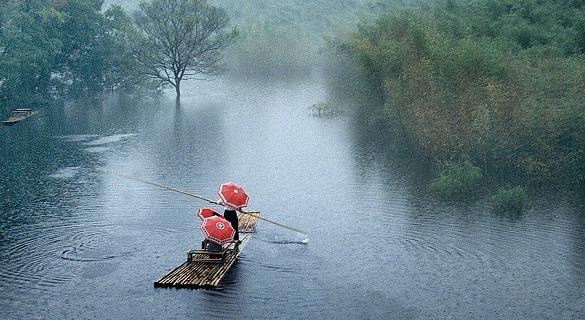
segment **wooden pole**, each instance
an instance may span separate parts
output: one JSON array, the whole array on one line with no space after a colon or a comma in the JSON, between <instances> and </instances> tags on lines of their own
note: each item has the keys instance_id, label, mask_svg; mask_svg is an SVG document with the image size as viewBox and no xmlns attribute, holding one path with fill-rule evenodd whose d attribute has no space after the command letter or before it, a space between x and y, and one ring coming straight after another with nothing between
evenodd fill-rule
<instances>
[{"instance_id":1,"label":"wooden pole","mask_svg":"<svg viewBox=\"0 0 585 320\"><path fill-rule=\"evenodd\" d=\"M96 167L97 172L98 171L115 175L154 186L170 191L176 192L181 194L209 202L210 204L221 205L215 201L198 195L175 188L139 178L115 171L101 167ZM259 219L292 231L298 232L306 237L308 237L307 233L299 229L282 224L262 217L258 215L260 213L257 211L245 211L241 209L236 209L240 212L244 214L250 215Z\"/></svg>"}]
</instances>

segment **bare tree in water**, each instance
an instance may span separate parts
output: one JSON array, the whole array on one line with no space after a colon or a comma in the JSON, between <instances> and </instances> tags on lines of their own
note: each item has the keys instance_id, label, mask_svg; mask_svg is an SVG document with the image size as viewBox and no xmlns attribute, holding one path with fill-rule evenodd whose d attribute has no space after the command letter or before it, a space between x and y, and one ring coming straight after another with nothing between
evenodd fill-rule
<instances>
[{"instance_id":1,"label":"bare tree in water","mask_svg":"<svg viewBox=\"0 0 585 320\"><path fill-rule=\"evenodd\" d=\"M220 73L221 50L231 43L237 35L237 30L225 31L230 19L224 9L208 5L206 0L154 0L150 2L141 2L140 10L135 13L135 21L138 29L133 46L133 51L136 58L142 66L146 75L159 81L163 84L169 84L175 88L177 105L180 103L180 85L182 80L193 79L207 80Z\"/></svg>"}]
</instances>

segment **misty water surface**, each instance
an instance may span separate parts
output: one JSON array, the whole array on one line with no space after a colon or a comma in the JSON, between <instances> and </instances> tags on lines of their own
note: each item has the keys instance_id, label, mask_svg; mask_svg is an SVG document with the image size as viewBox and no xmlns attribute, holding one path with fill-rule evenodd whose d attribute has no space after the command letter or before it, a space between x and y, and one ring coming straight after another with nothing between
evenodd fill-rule
<instances>
[{"instance_id":1,"label":"misty water surface","mask_svg":"<svg viewBox=\"0 0 585 320\"><path fill-rule=\"evenodd\" d=\"M320 118L309 115L307 107L328 97L324 88L317 79L297 82L191 82L184 88L182 108L175 108L173 97L131 99L111 96L100 99L78 101L49 109L15 126L0 128L2 155L0 237L0 305L3 319L177 319L242 318L437 319L441 318L480 319L585 318L585 221L583 202L574 194L544 194L526 213L515 215L491 213L489 201L481 199L467 203L442 203L432 197L413 166L392 162L380 141L380 135L355 125L350 117ZM310 243L300 244L301 236L263 222L234 267L216 290L154 289L153 282L185 260L187 250L198 247L201 237L194 212L206 203L92 170L99 165L213 198L220 183L231 180L244 186L250 195L250 209L260 210L265 217L308 231Z\"/></svg>"}]
</instances>

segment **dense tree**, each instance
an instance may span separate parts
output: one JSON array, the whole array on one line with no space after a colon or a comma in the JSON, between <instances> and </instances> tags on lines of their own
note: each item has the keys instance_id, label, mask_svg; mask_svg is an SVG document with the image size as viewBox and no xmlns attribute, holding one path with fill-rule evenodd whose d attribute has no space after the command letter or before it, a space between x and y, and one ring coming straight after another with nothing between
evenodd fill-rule
<instances>
[{"instance_id":1,"label":"dense tree","mask_svg":"<svg viewBox=\"0 0 585 320\"><path fill-rule=\"evenodd\" d=\"M60 48L60 42L57 38L57 32L62 16L48 1L37 0L29 1L5 1L0 8L0 100L5 102L10 100L14 104L25 104L33 102L41 102L49 93L51 85L51 73L56 53Z\"/></svg>"},{"instance_id":2,"label":"dense tree","mask_svg":"<svg viewBox=\"0 0 585 320\"><path fill-rule=\"evenodd\" d=\"M134 29L131 20L119 6L113 6L102 12L103 0L30 0L24 1L4 0L0 6L0 108L6 109L25 104L40 104L63 94L74 95L101 93L105 88L134 88L144 80L137 76L137 65L127 44Z\"/></svg>"},{"instance_id":3,"label":"dense tree","mask_svg":"<svg viewBox=\"0 0 585 320\"><path fill-rule=\"evenodd\" d=\"M225 10L207 4L206 0L154 0L150 2L141 2L140 10L135 17L140 33L133 48L137 59L142 65L145 74L152 78L174 87L176 91L177 102L180 102L180 86L182 80L191 79L205 79L218 74L220 70L221 50L228 46L236 36L236 31L226 32L229 19Z\"/></svg>"},{"instance_id":4,"label":"dense tree","mask_svg":"<svg viewBox=\"0 0 585 320\"><path fill-rule=\"evenodd\" d=\"M585 181L585 86L585 57L583 49L583 20L585 9L580 1L495 0L455 1L451 0L427 10L409 10L382 16L375 23L362 25L345 46L356 60L371 83L384 98L385 102L376 108L363 109L372 116L383 120L391 132L398 132L417 150L438 163L471 161L487 172L504 176L526 177L535 182L549 182L563 176L566 181Z\"/></svg>"},{"instance_id":5,"label":"dense tree","mask_svg":"<svg viewBox=\"0 0 585 320\"><path fill-rule=\"evenodd\" d=\"M60 39L62 47L58 55L58 61L56 68L59 72L59 79L69 84L67 88L68 92L76 95L99 92L103 91L104 79L109 67L109 60L112 56L114 43L109 35L105 17L101 14L102 0L75 0L65 2L60 8L64 18L61 27L62 35Z\"/></svg>"},{"instance_id":6,"label":"dense tree","mask_svg":"<svg viewBox=\"0 0 585 320\"><path fill-rule=\"evenodd\" d=\"M120 6L113 6L107 9L104 14L106 21L109 36L113 42L112 54L108 60L108 65L105 77L105 87L115 90L135 91L148 87L148 81L141 72L140 66L135 59L130 46L128 45L135 36L136 30L132 20Z\"/></svg>"}]
</instances>

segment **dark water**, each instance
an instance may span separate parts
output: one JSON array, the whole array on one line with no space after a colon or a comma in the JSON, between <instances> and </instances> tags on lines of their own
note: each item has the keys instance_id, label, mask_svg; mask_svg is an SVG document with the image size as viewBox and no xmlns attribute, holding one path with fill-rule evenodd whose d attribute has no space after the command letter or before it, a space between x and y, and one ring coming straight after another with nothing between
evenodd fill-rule
<instances>
[{"instance_id":1,"label":"dark water","mask_svg":"<svg viewBox=\"0 0 585 320\"><path fill-rule=\"evenodd\" d=\"M52 109L15 126L0 128L2 155L0 237L0 309L3 319L168 319L243 318L298 319L307 318L486 319L585 319L585 207L577 194L543 195L523 215L499 215L491 212L489 201L482 199L467 204L441 203L431 196L410 166L389 161L376 136L360 134L349 118L323 119L310 116L305 108L327 97L319 81L268 83L223 82L188 83L181 110L175 108L172 96L157 100L108 97L101 100L80 101ZM244 186L251 196L250 209L260 209L266 217L308 231L311 242L302 245L303 237L263 222L238 261L217 290L154 289L153 282L186 259L186 251L197 246L201 238L193 212L205 203L117 177L92 171L99 165L214 198L219 183L232 180Z\"/></svg>"}]
</instances>

